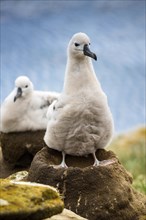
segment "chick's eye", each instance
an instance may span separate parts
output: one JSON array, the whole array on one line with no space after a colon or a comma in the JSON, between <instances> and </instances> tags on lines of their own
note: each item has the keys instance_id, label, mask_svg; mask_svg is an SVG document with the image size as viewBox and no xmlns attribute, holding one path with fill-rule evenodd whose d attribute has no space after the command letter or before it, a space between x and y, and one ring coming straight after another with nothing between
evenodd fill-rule
<instances>
[{"instance_id":1,"label":"chick's eye","mask_svg":"<svg viewBox=\"0 0 146 220\"><path fill-rule=\"evenodd\" d=\"M73 44L77 47L81 45L78 43Z\"/></svg>"},{"instance_id":2,"label":"chick's eye","mask_svg":"<svg viewBox=\"0 0 146 220\"><path fill-rule=\"evenodd\" d=\"M25 88L29 87L27 86L29 85L25 85Z\"/></svg>"}]
</instances>

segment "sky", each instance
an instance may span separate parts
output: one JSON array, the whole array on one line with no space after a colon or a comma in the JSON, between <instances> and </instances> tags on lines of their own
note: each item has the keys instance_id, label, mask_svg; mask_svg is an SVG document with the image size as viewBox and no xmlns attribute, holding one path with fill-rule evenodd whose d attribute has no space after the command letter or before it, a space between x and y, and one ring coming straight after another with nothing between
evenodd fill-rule
<instances>
[{"instance_id":1,"label":"sky","mask_svg":"<svg viewBox=\"0 0 146 220\"><path fill-rule=\"evenodd\" d=\"M77 32L85 32L91 39L91 50L96 53L98 58L97 62L93 62L94 68L97 76L107 97L114 119L116 132L120 132L128 130L141 125L145 124L145 1L141 0L125 0L87 1L83 0L77 1L68 1L26 0L22 1L4 0L0 2L1 18L0 23L1 31L0 35L1 55L1 104L14 87L14 82L17 77L21 75L27 75L32 81L36 90L56 91L61 92L63 87L64 75L67 57L66 51L68 43L73 34Z\"/></svg>"}]
</instances>

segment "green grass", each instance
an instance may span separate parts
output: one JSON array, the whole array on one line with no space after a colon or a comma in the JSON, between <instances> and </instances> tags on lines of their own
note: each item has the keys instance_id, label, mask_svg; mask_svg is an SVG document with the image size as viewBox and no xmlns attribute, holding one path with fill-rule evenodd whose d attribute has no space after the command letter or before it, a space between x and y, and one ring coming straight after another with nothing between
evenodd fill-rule
<instances>
[{"instance_id":1,"label":"green grass","mask_svg":"<svg viewBox=\"0 0 146 220\"><path fill-rule=\"evenodd\" d=\"M136 130L119 135L115 138L111 144L108 149L112 150L118 156L120 161L127 170L132 174L133 178L133 187L140 192L146 194L146 128L138 128Z\"/></svg>"}]
</instances>

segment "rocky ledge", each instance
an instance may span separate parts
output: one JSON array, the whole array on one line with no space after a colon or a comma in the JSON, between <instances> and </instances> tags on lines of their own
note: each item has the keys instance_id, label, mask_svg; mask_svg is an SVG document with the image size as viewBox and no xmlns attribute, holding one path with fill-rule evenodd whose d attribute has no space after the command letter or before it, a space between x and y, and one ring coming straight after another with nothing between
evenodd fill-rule
<instances>
[{"instance_id":1,"label":"rocky ledge","mask_svg":"<svg viewBox=\"0 0 146 220\"><path fill-rule=\"evenodd\" d=\"M102 162L100 166L94 167L92 166L93 162L92 154L87 157L75 157L67 155L66 160L68 167L67 169L63 168L57 168L53 165L58 165L61 161L61 153L57 151L45 147L36 154L33 160L29 171L28 180L53 186L57 188L62 195L64 200L65 208L69 209L79 215L90 220L98 220L96 219L105 220L114 220L112 219L121 220L138 220L146 215L146 198L141 194L136 191L132 188L132 177L124 168L119 162L114 153L110 151L102 150L98 150L96 153L97 158L102 161L107 160L112 161L108 165L102 164Z\"/></svg>"},{"instance_id":2,"label":"rocky ledge","mask_svg":"<svg viewBox=\"0 0 146 220\"><path fill-rule=\"evenodd\" d=\"M0 188L0 219L3 220L36 220L40 220L57 214L62 212L64 205L56 189L52 187L40 184L25 182L16 182L5 179L1 179Z\"/></svg>"}]
</instances>

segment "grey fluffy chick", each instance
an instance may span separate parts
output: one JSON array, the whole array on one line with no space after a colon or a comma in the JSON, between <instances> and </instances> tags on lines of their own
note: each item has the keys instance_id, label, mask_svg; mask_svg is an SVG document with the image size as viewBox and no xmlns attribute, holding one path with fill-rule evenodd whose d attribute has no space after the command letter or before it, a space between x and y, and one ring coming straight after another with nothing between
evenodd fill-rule
<instances>
[{"instance_id":1,"label":"grey fluffy chick","mask_svg":"<svg viewBox=\"0 0 146 220\"><path fill-rule=\"evenodd\" d=\"M106 96L102 89L94 71L93 64L92 66L91 58L97 60L96 55L89 50L90 41L89 37L83 33L76 33L71 39L68 46L68 54L66 70L64 84L64 88L62 93L58 100L53 102L50 106L47 113L48 119L47 129L45 135L44 140L48 147L62 152L62 161L59 167L67 167L65 160L65 156L66 154L78 156L93 154L94 160L94 166L100 165L96 157L95 153L97 149L101 149L106 147L110 141L112 137L114 129L112 115L109 108Z\"/></svg>"}]
</instances>

